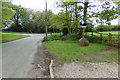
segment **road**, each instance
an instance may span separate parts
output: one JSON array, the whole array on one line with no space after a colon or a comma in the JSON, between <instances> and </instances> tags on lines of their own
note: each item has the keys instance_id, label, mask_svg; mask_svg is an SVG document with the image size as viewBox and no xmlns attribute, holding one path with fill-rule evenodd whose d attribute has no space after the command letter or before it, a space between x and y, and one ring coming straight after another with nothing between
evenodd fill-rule
<instances>
[{"instance_id":1,"label":"road","mask_svg":"<svg viewBox=\"0 0 120 80\"><path fill-rule=\"evenodd\" d=\"M27 78L27 74L29 70L33 67L32 63L34 55L35 55L37 48L38 45L40 45L40 42L44 36L44 34L35 34L30 37L25 38L9 42L5 43L2 44L2 77L5 78Z\"/></svg>"}]
</instances>

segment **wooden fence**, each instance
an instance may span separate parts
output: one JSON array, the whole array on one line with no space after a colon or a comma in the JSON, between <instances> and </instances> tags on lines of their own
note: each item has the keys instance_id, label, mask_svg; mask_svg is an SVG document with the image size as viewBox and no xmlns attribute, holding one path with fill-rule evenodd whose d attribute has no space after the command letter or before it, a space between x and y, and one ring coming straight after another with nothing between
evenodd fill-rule
<instances>
[{"instance_id":1,"label":"wooden fence","mask_svg":"<svg viewBox=\"0 0 120 80\"><path fill-rule=\"evenodd\" d=\"M120 45L120 40L119 42L120 38L119 40L120 36L119 38L120 34L116 34L108 33L109 34L105 33L93 32L90 32L92 33L88 35L95 36L96 36L100 38L102 42L102 40L104 40L108 42L106 43L116 46L120 46L119 43Z\"/></svg>"}]
</instances>

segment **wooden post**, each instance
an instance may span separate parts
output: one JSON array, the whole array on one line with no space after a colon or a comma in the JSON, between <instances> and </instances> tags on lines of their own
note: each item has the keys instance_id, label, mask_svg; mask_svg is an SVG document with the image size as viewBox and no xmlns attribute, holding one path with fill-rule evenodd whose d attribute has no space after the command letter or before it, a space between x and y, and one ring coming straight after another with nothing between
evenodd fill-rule
<instances>
[{"instance_id":1,"label":"wooden post","mask_svg":"<svg viewBox=\"0 0 120 80\"><path fill-rule=\"evenodd\" d=\"M88 33L86 31L85 33L86 37Z\"/></svg>"},{"instance_id":2,"label":"wooden post","mask_svg":"<svg viewBox=\"0 0 120 80\"><path fill-rule=\"evenodd\" d=\"M84 36L85 30L85 28L83 28L82 37L83 39L85 35Z\"/></svg>"},{"instance_id":3,"label":"wooden post","mask_svg":"<svg viewBox=\"0 0 120 80\"><path fill-rule=\"evenodd\" d=\"M46 6L45 15L46 19L45 17L46 25L46 30L45 28L46 36L45 40L47 43L47 32L48 34L47 28L47 24L48 26L47 21L48 23L47 18L47 0L46 1Z\"/></svg>"},{"instance_id":4,"label":"wooden post","mask_svg":"<svg viewBox=\"0 0 120 80\"><path fill-rule=\"evenodd\" d=\"M112 34L110 33L108 33L108 44L112 44Z\"/></svg>"},{"instance_id":5,"label":"wooden post","mask_svg":"<svg viewBox=\"0 0 120 80\"><path fill-rule=\"evenodd\" d=\"M93 38L93 32L92 30L91 35Z\"/></svg>"},{"instance_id":6,"label":"wooden post","mask_svg":"<svg viewBox=\"0 0 120 80\"><path fill-rule=\"evenodd\" d=\"M100 34L100 38L102 41L102 34Z\"/></svg>"}]
</instances>

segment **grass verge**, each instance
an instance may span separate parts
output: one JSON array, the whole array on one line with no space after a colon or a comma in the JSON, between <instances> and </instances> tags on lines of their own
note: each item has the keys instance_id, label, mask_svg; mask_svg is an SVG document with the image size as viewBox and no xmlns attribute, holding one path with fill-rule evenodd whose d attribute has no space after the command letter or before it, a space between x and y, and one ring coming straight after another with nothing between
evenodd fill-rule
<instances>
[{"instance_id":1,"label":"grass verge","mask_svg":"<svg viewBox=\"0 0 120 80\"><path fill-rule=\"evenodd\" d=\"M8 42L11 41L23 38L27 37L31 37L28 35L21 35L9 34L1 34L0 36L1 38L0 43Z\"/></svg>"},{"instance_id":2,"label":"grass verge","mask_svg":"<svg viewBox=\"0 0 120 80\"><path fill-rule=\"evenodd\" d=\"M18 32L6 31L2 31L2 33L6 33L17 34L41 34L39 33L35 33L23 32Z\"/></svg>"},{"instance_id":3,"label":"grass verge","mask_svg":"<svg viewBox=\"0 0 120 80\"><path fill-rule=\"evenodd\" d=\"M47 43L45 43L46 46L49 50L50 48L50 50L54 55L58 56L59 62L65 63L64 62L80 61L85 61L84 56L84 55L89 54L97 54L102 51L103 51L105 46L100 44L93 43L89 43L91 44L87 47L82 47L78 45L77 45L76 41L66 40L65 41L55 40L56 41L51 41Z\"/></svg>"},{"instance_id":4,"label":"grass verge","mask_svg":"<svg viewBox=\"0 0 120 80\"><path fill-rule=\"evenodd\" d=\"M62 63L69 62L78 61L82 62L86 61L93 62L111 62L114 59L115 60L119 59L117 58L118 56L118 51L115 50L109 51L110 50L106 51L105 50L107 46L107 45L99 43L99 41L95 41L97 42L94 41L97 40L95 38L90 39L92 38L88 38L88 39L90 42L89 46L85 47L82 47L77 44L78 39L76 39L80 36L74 36L76 35L67 36L57 35L53 34L55 35L50 35L48 40L50 40L46 43L44 43L46 47L50 50L53 55L57 56L58 62ZM90 60L86 59L85 56L89 54L91 56ZM101 53L105 52L104 53L104 54ZM95 39L95 40L92 40L94 39ZM109 61L110 59L111 61Z\"/></svg>"}]
</instances>

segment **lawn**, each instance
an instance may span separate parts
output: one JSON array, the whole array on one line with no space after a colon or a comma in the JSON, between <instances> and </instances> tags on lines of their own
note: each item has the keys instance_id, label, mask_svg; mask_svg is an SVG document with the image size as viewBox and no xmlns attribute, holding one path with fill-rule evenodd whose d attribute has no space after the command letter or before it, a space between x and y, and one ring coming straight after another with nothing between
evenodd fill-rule
<instances>
[{"instance_id":1,"label":"lawn","mask_svg":"<svg viewBox=\"0 0 120 80\"><path fill-rule=\"evenodd\" d=\"M97 54L102 51L103 51L105 46L100 44L93 43L89 43L91 44L87 47L82 47L77 44L77 41L65 40L64 41L58 40L53 40L55 41L51 41L47 43L45 43L46 47L51 50L52 53L60 58L60 62L65 62L80 61L84 61L84 55L87 54Z\"/></svg>"},{"instance_id":2,"label":"lawn","mask_svg":"<svg viewBox=\"0 0 120 80\"><path fill-rule=\"evenodd\" d=\"M108 37L108 35L106 34L110 33L114 35L115 34L119 34L120 31L106 31L102 32L98 32L101 33L105 33L103 35L104 37ZM100 34L94 32L93 31L93 35L98 36L100 36ZM88 35L92 34L91 32L87 32L87 34L90 34ZM107 35L104 35L105 34Z\"/></svg>"},{"instance_id":3,"label":"lawn","mask_svg":"<svg viewBox=\"0 0 120 80\"><path fill-rule=\"evenodd\" d=\"M15 40L27 37L29 37L29 35L21 35L9 34L1 34L0 36L1 38L0 43L8 42L9 41Z\"/></svg>"},{"instance_id":4,"label":"lawn","mask_svg":"<svg viewBox=\"0 0 120 80\"><path fill-rule=\"evenodd\" d=\"M118 59L118 50L110 52L110 55L104 55L107 57L113 59Z\"/></svg>"},{"instance_id":5,"label":"lawn","mask_svg":"<svg viewBox=\"0 0 120 80\"><path fill-rule=\"evenodd\" d=\"M90 61L99 62L103 61L101 62L107 62L105 61L111 62L111 61L116 60L117 62L118 56L118 51L116 50L108 51L110 50L106 51L105 50L107 46L108 45L96 43L92 42L90 42L89 46L85 47L82 47L77 44L78 40L74 39L76 40L73 39L72 41L71 39L65 40L52 40L50 39L51 40L46 43L43 44L51 51L52 55L53 55L57 56L58 62L62 63L67 62L79 61L81 62L88 61L92 62ZM96 56L100 57L99 56L101 57L97 59L99 60L95 59L97 60L92 59L88 60L84 57L87 55L89 55L87 54ZM53 36L53 35L59 36L58 34L55 34L51 35L48 37L51 38L49 37L55 38L51 36ZM102 56L106 58L107 59L102 58L104 59L101 58ZM104 52L106 54L101 54ZM59 39L59 37L57 38ZM108 60L112 60L110 61Z\"/></svg>"},{"instance_id":6,"label":"lawn","mask_svg":"<svg viewBox=\"0 0 120 80\"><path fill-rule=\"evenodd\" d=\"M35 33L23 32L16 32L6 31L2 31L2 33L8 33L19 34L41 34L39 33Z\"/></svg>"},{"instance_id":7,"label":"lawn","mask_svg":"<svg viewBox=\"0 0 120 80\"><path fill-rule=\"evenodd\" d=\"M106 34L110 33L114 34L118 34L120 31L105 31L103 32L99 32L102 33L106 33Z\"/></svg>"}]
</instances>

